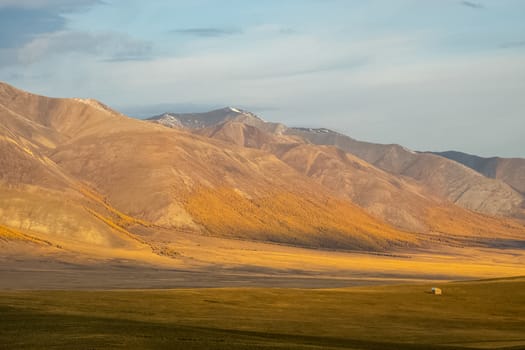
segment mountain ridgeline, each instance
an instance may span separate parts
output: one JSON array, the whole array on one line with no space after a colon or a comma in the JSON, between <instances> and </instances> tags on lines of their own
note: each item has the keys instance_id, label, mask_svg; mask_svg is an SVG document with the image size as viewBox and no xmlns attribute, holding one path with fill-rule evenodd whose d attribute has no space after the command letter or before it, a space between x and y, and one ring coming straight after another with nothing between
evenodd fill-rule
<instances>
[{"instance_id":1,"label":"mountain ridgeline","mask_svg":"<svg viewBox=\"0 0 525 350\"><path fill-rule=\"evenodd\" d=\"M442 154L416 152L396 144L377 144L355 140L350 137L325 128L289 128L281 124L267 123L253 114L234 108L226 108L202 114L169 114L149 119L156 122L162 122L165 117L198 120L207 120L207 123L186 123L183 127L195 133L244 146L259 148L270 151L289 164L293 161L296 169L308 164L308 169L302 169L311 177L322 178L321 182L339 192L342 188L347 187L345 194L364 207L368 203L376 207L381 205L380 198L367 198L366 193L381 191L388 183L392 185L388 196L383 191L380 196L384 201L394 193L397 203L389 202L388 206L395 212L389 217L401 215L411 222L410 214L399 210L409 191L416 191L416 197L407 200L413 204L421 202L421 197L435 201L447 201L469 210L491 215L517 217L523 217L525 163L525 159L480 158L484 163L467 162L451 156L460 152L449 152ZM351 166L348 158L353 156L353 165L365 162L365 166L359 166L344 176L341 172L342 168ZM348 163L344 166L339 164L336 171L330 173L326 167L335 167L336 162ZM365 169L376 173L372 176L356 173ZM315 162L308 158L305 153L316 154ZM317 168L311 165L317 165L329 159L331 164L324 164ZM381 177L390 177L389 181L376 182ZM394 187L399 189L403 185L407 186L397 194ZM331 185L327 177L331 177L336 184ZM422 214L413 208L412 213ZM417 227L409 225L405 228L412 229ZM213 115L213 119L209 119L208 115Z\"/></svg>"},{"instance_id":2,"label":"mountain ridgeline","mask_svg":"<svg viewBox=\"0 0 525 350\"><path fill-rule=\"evenodd\" d=\"M524 196L522 189L523 167L501 164L491 176L441 155L414 152L397 145L381 145L362 142L326 129L289 128L282 124L266 122L252 113L231 107L200 114L166 114L143 120L129 118L94 100L51 98L35 95L0 82L0 239L4 242L109 256L130 254L147 256L170 255L151 238L161 231L166 242L176 242L179 232L307 247L372 251L389 251L443 244L488 244L494 240L516 240L525 238L525 227L522 221Z\"/></svg>"},{"instance_id":3,"label":"mountain ridgeline","mask_svg":"<svg viewBox=\"0 0 525 350\"><path fill-rule=\"evenodd\" d=\"M448 151L446 152L432 152L435 154L458 162L474 170L487 177L495 179L499 179L506 183L522 194L525 194L525 159L519 158L508 158L494 157L486 158L455 151Z\"/></svg>"}]
</instances>

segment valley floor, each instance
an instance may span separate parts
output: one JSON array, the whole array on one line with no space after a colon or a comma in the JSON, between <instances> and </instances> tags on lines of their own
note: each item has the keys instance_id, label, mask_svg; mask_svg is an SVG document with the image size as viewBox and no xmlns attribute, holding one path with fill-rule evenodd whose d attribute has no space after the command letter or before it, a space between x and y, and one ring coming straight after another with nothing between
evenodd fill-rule
<instances>
[{"instance_id":1,"label":"valley floor","mask_svg":"<svg viewBox=\"0 0 525 350\"><path fill-rule=\"evenodd\" d=\"M481 348L525 349L525 277L471 282L453 282L436 284L444 290L441 296L431 295L428 290L436 283L381 286L369 286L335 289L222 288L206 289L89 291L0 291L0 349L48 348L59 349L98 349L111 348L134 349L379 349L448 349Z\"/></svg>"},{"instance_id":2,"label":"valley floor","mask_svg":"<svg viewBox=\"0 0 525 350\"><path fill-rule=\"evenodd\" d=\"M112 348L135 349L383 349L437 349L492 348L525 349L525 277L510 277L525 275L525 250L511 245L492 247L466 247L441 245L424 250L398 251L387 254L310 249L181 233L168 239L163 232L148 238L151 243L170 242L160 246L167 255L154 254L148 250L127 251L94 249L69 244L67 248L12 241L0 241L0 349L99 349ZM436 297L428 292L433 285L443 288L444 294ZM454 280L479 280L468 282L449 282Z\"/></svg>"},{"instance_id":3,"label":"valley floor","mask_svg":"<svg viewBox=\"0 0 525 350\"><path fill-rule=\"evenodd\" d=\"M525 275L525 250L511 247L497 248L440 246L433 250L403 251L387 254L318 250L189 234L179 233L165 249L170 252L171 256L160 256L153 253L97 249L89 251L49 247L43 247L13 242L0 242L0 289L104 289L222 287L266 287L329 288L368 285L409 283L431 281L465 280Z\"/></svg>"}]
</instances>

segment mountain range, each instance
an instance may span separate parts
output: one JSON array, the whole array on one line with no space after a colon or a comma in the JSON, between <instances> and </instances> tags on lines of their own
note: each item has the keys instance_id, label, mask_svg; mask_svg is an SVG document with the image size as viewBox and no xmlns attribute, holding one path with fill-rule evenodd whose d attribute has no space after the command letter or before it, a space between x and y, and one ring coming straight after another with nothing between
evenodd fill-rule
<instances>
[{"instance_id":1,"label":"mountain range","mask_svg":"<svg viewBox=\"0 0 525 350\"><path fill-rule=\"evenodd\" d=\"M168 259L176 253L169 248L181 232L199 235L265 242L313 248L388 252L403 249L416 249L441 245L490 245L494 240L525 240L524 159L485 159L459 153L436 154L412 151L398 145L382 145L358 141L328 129L295 128L265 121L253 113L230 107L205 113L182 114L168 113L143 120L130 118L95 100L41 97L0 82L0 240L9 246L45 247L47 254L80 252L88 256L134 257L143 256L149 259Z\"/></svg>"}]
</instances>

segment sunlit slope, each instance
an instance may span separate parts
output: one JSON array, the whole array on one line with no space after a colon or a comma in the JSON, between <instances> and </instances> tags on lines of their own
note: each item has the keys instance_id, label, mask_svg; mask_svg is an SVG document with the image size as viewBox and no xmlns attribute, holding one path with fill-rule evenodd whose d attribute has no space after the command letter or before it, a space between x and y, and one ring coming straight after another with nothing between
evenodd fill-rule
<instances>
[{"instance_id":1,"label":"sunlit slope","mask_svg":"<svg viewBox=\"0 0 525 350\"><path fill-rule=\"evenodd\" d=\"M251 237L267 241L305 246L350 249L385 249L403 246L414 246L418 243L412 235L402 233L379 222L358 208L340 200L316 198L314 194L308 198L288 192L270 193L266 196L249 199L234 191L222 189L207 189L196 193L189 198L187 208L199 222L211 232L225 232L234 237Z\"/></svg>"},{"instance_id":2,"label":"sunlit slope","mask_svg":"<svg viewBox=\"0 0 525 350\"><path fill-rule=\"evenodd\" d=\"M172 127L176 124L180 128L193 129L197 133L247 147L259 148L268 143L287 143L286 138L321 145L334 146L354 155L377 167L394 175L412 178L433 195L452 202L464 208L486 214L521 217L525 217L523 190L525 179L525 159L482 158L455 152L446 152L442 155L474 169L474 171L453 161L427 153L414 152L399 145L389 144L380 144L358 141L347 136L327 129L289 128L281 124L266 122L249 112L231 108L226 108L205 113L181 114L168 114L152 118L153 121ZM417 227L413 219L403 217L403 213L396 221L402 221L405 226ZM392 215L386 214L392 220Z\"/></svg>"},{"instance_id":3,"label":"sunlit slope","mask_svg":"<svg viewBox=\"0 0 525 350\"><path fill-rule=\"evenodd\" d=\"M101 248L149 249L150 248L124 229L128 224L124 223L113 208L95 195L93 190L89 189L65 171L47 156L49 151L68 138L50 126L45 125L51 118L43 106L49 106L45 98L29 94L0 84L0 163L0 224L6 229L4 236L22 241L43 242L66 249ZM34 106L40 106L40 110Z\"/></svg>"},{"instance_id":4,"label":"sunlit slope","mask_svg":"<svg viewBox=\"0 0 525 350\"><path fill-rule=\"evenodd\" d=\"M491 217L467 210L440 199L415 182L403 177L395 177L369 164L350 154L333 147L298 144L292 147L285 145L284 147L274 146L274 150L281 159L298 170L319 181L328 188L340 191L345 194L358 205L365 208L372 214L383 218L394 225L422 232L436 232L444 234L463 235L486 237L523 237L525 230L523 225L510 219Z\"/></svg>"},{"instance_id":5,"label":"sunlit slope","mask_svg":"<svg viewBox=\"0 0 525 350\"><path fill-rule=\"evenodd\" d=\"M195 133L245 147L256 148L269 152L302 174L313 179L342 198L348 199L364 209L372 215L402 229L420 232L430 232L463 236L497 237L522 237L525 231L524 226L511 220L490 217L466 210L437 195L424 184L409 177L396 175L378 168L352 154L333 146L318 145L306 142L299 137L294 136L270 133L256 127L234 120L230 120L213 126L196 130Z\"/></svg>"},{"instance_id":6,"label":"sunlit slope","mask_svg":"<svg viewBox=\"0 0 525 350\"><path fill-rule=\"evenodd\" d=\"M70 239L110 247L120 244L142 245L141 239L127 231L129 225L151 225L247 239L265 240L307 246L364 249L386 249L394 246L417 245L414 235L397 230L365 213L362 209L344 200L338 200L326 189L267 152L232 145L154 124L128 118L93 100L67 99L54 99L33 95L2 84L0 88L0 105L5 107L0 117L6 123L4 143L18 152L2 152L11 156L2 175L6 180L5 190L10 190L2 207L2 220L15 228L36 228L43 235L62 241ZM36 186L34 193L26 186ZM14 166L19 163L27 167Z\"/></svg>"},{"instance_id":7,"label":"sunlit slope","mask_svg":"<svg viewBox=\"0 0 525 350\"><path fill-rule=\"evenodd\" d=\"M50 155L59 165L101 192L110 199L112 204L128 214L162 226L196 230L221 235L302 245L349 248L376 249L415 243L414 237L394 229L365 213L362 209L342 200L336 201L325 189L266 152L232 146L175 130L142 128L134 132L113 133L105 136L100 134L58 148ZM99 154L98 149L104 149L104 155Z\"/></svg>"},{"instance_id":8,"label":"sunlit slope","mask_svg":"<svg viewBox=\"0 0 525 350\"><path fill-rule=\"evenodd\" d=\"M71 242L112 246L121 244L122 238L107 225L96 218L93 213L101 212L105 215L103 207L86 198L76 190L71 179L60 173L52 161L32 150L21 145L11 139L0 140L0 223L15 229L41 234L44 239L59 242L71 241Z\"/></svg>"},{"instance_id":9,"label":"sunlit slope","mask_svg":"<svg viewBox=\"0 0 525 350\"><path fill-rule=\"evenodd\" d=\"M279 143L287 143L295 140L291 137L282 135L282 134L273 132L270 127L264 127L265 123L261 121L255 123L249 119L246 121L240 118L215 124L205 128L195 129L193 133L220 140L243 147L262 149L265 145Z\"/></svg>"}]
</instances>

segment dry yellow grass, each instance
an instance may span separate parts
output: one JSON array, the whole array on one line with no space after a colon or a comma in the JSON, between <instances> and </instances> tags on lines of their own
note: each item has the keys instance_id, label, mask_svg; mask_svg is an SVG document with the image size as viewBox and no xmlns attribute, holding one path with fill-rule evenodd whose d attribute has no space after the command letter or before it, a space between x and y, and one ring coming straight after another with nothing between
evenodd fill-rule
<instances>
[{"instance_id":1,"label":"dry yellow grass","mask_svg":"<svg viewBox=\"0 0 525 350\"><path fill-rule=\"evenodd\" d=\"M323 202L305 198L292 193L271 193L259 198L248 198L231 189L225 188L213 189L201 188L188 198L185 209L202 225L210 232L216 234L301 245L363 249L384 249L399 245L408 244L417 245L417 240L414 235L394 229L372 217L359 208L341 200L331 199Z\"/></svg>"},{"instance_id":2,"label":"dry yellow grass","mask_svg":"<svg viewBox=\"0 0 525 350\"><path fill-rule=\"evenodd\" d=\"M0 240L8 240L6 241L14 240L28 242L35 243L39 244L52 245L52 243L48 241L35 237L11 228L5 227L7 226L0 225Z\"/></svg>"},{"instance_id":3,"label":"dry yellow grass","mask_svg":"<svg viewBox=\"0 0 525 350\"><path fill-rule=\"evenodd\" d=\"M523 239L524 235L525 227L522 222L502 217L495 217L483 215L465 210L459 210L450 206L442 206L427 209L427 214L430 231L447 234L466 236L492 238L508 238Z\"/></svg>"}]
</instances>

